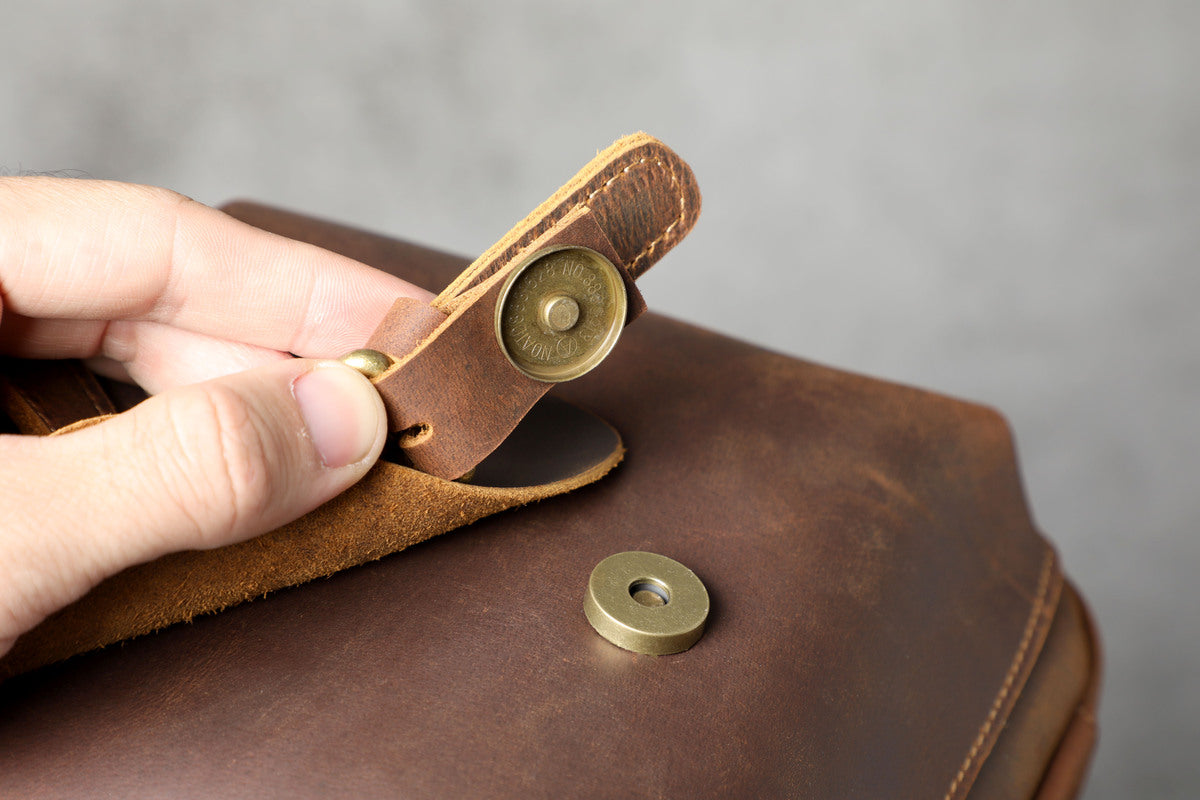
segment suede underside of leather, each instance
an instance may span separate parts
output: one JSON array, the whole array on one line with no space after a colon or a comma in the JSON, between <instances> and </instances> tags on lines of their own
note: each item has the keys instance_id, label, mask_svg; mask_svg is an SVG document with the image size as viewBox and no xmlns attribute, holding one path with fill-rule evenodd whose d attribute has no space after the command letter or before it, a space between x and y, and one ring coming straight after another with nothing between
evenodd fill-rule
<instances>
[{"instance_id":1,"label":"suede underside of leather","mask_svg":"<svg viewBox=\"0 0 1200 800\"><path fill-rule=\"evenodd\" d=\"M486 519L373 564L15 679L0 687L0 792L29 797L160 796L648 797L962 798L977 786L988 797L1044 784L1047 797L1068 797L1086 765L1091 717L1098 656L1053 551L1030 523L1006 424L989 409L781 356L650 313L629 331L605 365L554 393L615 423L630 450L621 470L577 492ZM678 559L704 580L714 604L706 635L686 653L656 658L621 651L595 635L581 611L587 575L602 558L623 550L650 550ZM263 228L316 243L435 288L459 272L464 261L393 240L249 204L236 204L229 212Z\"/></svg>"},{"instance_id":2,"label":"suede underside of leather","mask_svg":"<svg viewBox=\"0 0 1200 800\"><path fill-rule=\"evenodd\" d=\"M534 411L508 448L480 466L478 479L495 485L473 485L439 479L404 466L381 461L354 487L289 525L248 541L216 549L176 553L124 570L22 636L0 662L0 679L81 653L182 622L371 561L497 512L573 490L602 477L620 461L624 451L617 433L597 418L552 399ZM47 371L82 371L76 364L46 365ZM64 432L104 418L94 418L57 429ZM29 416L44 426L46 414ZM0 380L0 393L11 386Z\"/></svg>"}]
</instances>

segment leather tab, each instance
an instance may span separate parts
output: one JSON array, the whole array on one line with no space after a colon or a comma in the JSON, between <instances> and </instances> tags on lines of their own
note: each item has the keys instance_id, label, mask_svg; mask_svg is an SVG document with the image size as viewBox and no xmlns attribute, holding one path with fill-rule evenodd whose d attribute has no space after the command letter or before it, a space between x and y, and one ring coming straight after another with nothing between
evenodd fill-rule
<instances>
[{"instance_id":1,"label":"leather tab","mask_svg":"<svg viewBox=\"0 0 1200 800\"><path fill-rule=\"evenodd\" d=\"M586 209L577 209L518 253L515 259L461 296L452 314L374 382L387 408L390 430L404 432L399 442L414 467L437 477L456 478L468 472L496 448L553 384L534 380L513 367L500 348L495 332L495 309L506 278L527 257L544 248L566 244L589 247L619 265L616 252ZM394 355L415 338L422 324L406 326L392 317L412 313L412 307L398 303L366 346ZM631 289L631 315L646 307L630 278L626 282ZM428 305L420 318L428 322L443 313Z\"/></svg>"},{"instance_id":2,"label":"leather tab","mask_svg":"<svg viewBox=\"0 0 1200 800\"><path fill-rule=\"evenodd\" d=\"M447 320L447 314L419 300L409 297L401 297L396 301L383 320L373 333L367 346L393 356L410 353L433 335L434 331ZM391 423L391 414L389 410L389 426L391 430L397 430Z\"/></svg>"},{"instance_id":3,"label":"leather tab","mask_svg":"<svg viewBox=\"0 0 1200 800\"><path fill-rule=\"evenodd\" d=\"M582 171L472 264L427 307L403 299L394 306L365 346L391 355L396 364L374 381L388 412L389 430L403 432L399 444L416 468L442 478L456 478L466 473L496 448L552 384L529 378L514 367L503 353L495 332L495 310L506 278L533 253L550 246L585 246L608 258L620 271L628 298L627 324L646 309L633 281L687 234L699 213L700 196L688 165L660 142L642 133L621 139L590 162Z\"/></svg>"}]
</instances>

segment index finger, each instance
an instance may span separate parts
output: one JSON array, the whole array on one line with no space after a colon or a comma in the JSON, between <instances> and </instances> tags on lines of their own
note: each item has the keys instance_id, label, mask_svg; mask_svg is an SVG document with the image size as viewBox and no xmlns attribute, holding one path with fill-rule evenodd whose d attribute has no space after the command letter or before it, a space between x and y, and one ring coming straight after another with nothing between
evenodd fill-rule
<instances>
[{"instance_id":1,"label":"index finger","mask_svg":"<svg viewBox=\"0 0 1200 800\"><path fill-rule=\"evenodd\" d=\"M352 341L365 341L399 296L429 299L430 293L383 272L325 250L259 230L211 208L164 189L113 182L42 177L0 178L0 289L5 310L37 319L144 320L305 356L328 356Z\"/></svg>"}]
</instances>

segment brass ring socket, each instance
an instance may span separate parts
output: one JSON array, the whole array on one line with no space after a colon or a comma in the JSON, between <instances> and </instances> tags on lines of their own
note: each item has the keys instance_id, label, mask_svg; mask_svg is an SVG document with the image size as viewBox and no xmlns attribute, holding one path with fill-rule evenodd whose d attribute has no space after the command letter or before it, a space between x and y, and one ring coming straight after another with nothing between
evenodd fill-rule
<instances>
[{"instance_id":1,"label":"brass ring socket","mask_svg":"<svg viewBox=\"0 0 1200 800\"><path fill-rule=\"evenodd\" d=\"M568 246L546 248L534 254L512 272L505 282L496 305L495 330L501 350L512 365L531 379L552 383L570 380L581 376L602 362L615 345L624 326L627 312L627 294L620 272L606 257L588 248Z\"/></svg>"},{"instance_id":2,"label":"brass ring socket","mask_svg":"<svg viewBox=\"0 0 1200 800\"><path fill-rule=\"evenodd\" d=\"M601 636L619 647L643 654L664 655L685 651L696 643L703 634L710 607L709 597L705 586L691 570L670 558L654 553L631 551L608 556L594 568L589 579L584 605L585 614L589 622Z\"/></svg>"}]
</instances>

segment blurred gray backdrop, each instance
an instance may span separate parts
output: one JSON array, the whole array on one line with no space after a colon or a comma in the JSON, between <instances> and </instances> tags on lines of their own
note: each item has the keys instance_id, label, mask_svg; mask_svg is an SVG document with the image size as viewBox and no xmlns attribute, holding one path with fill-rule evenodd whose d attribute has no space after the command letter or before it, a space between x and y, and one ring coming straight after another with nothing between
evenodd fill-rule
<instances>
[{"instance_id":1,"label":"blurred gray backdrop","mask_svg":"<svg viewBox=\"0 0 1200 800\"><path fill-rule=\"evenodd\" d=\"M1108 657L1101 744L1087 798L1196 797L1200 790L1200 538L1200 418L1200 268L1200 5L1192 0L964 3L949 0L727 3L397 2L161 3L77 1L4 4L4 44L0 51L0 166L7 170L63 170L170 187L214 205L236 197L257 199L475 255L618 135L643 128L665 140L693 165L704 193L704 213L693 235L650 275L643 289L652 307L788 353L993 404L1013 421L1034 512L1099 615Z\"/></svg>"}]
</instances>

